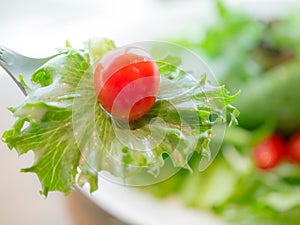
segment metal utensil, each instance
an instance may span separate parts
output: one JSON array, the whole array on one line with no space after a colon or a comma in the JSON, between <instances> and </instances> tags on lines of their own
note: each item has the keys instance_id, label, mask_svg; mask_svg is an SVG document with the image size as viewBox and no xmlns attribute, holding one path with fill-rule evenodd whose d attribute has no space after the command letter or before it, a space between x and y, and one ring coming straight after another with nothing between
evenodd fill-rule
<instances>
[{"instance_id":1,"label":"metal utensil","mask_svg":"<svg viewBox=\"0 0 300 225\"><path fill-rule=\"evenodd\" d=\"M19 77L21 73L25 81L28 81L35 70L39 68L42 65L54 57L58 55L64 53L62 52L58 52L60 53L44 58L33 58L22 55L0 44L0 66L4 68L4 69L13 80L18 86L22 92L26 95L26 92L24 88L19 81Z\"/></svg>"}]
</instances>

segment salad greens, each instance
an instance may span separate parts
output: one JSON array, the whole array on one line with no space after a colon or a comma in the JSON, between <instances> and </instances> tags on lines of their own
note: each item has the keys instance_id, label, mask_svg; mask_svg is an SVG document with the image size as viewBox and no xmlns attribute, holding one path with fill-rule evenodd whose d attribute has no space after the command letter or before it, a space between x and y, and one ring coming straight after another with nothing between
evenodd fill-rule
<instances>
[{"instance_id":1,"label":"salad greens","mask_svg":"<svg viewBox=\"0 0 300 225\"><path fill-rule=\"evenodd\" d=\"M200 156L207 154L209 142L214 134L212 127L217 124L226 123L226 117L230 118L229 123L235 124L238 112L231 104L237 95L229 96L227 91L223 86L217 87L211 85L204 74L199 82L191 79L188 74L169 65L180 65L180 60L175 56L170 56L159 60L158 64L161 75L160 93L153 107L146 115L139 119L126 124L111 117L101 108L94 90L94 65L105 53L115 48L115 44L110 39L94 39L88 41L84 49L73 49L68 41L63 54L50 60L34 72L31 81L35 84L32 89L27 88L27 96L21 105L9 108L16 118L15 124L3 134L3 139L11 149L15 148L19 156L33 150L35 157L35 163L30 167L21 170L25 172L33 172L37 174L42 185L42 194L46 196L51 191L60 191L68 194L73 188L74 184L84 185L89 184L91 192L98 189L98 175L100 171L108 171L113 175L125 180L133 176L143 169L155 177L158 176L166 158L170 158L174 167L189 168L188 160L195 151ZM148 147L147 151L137 151L142 146L138 139L143 139L143 144ZM187 99L193 104L185 104Z\"/></svg>"},{"instance_id":2,"label":"salad greens","mask_svg":"<svg viewBox=\"0 0 300 225\"><path fill-rule=\"evenodd\" d=\"M216 23L208 26L204 37L195 42L195 36L190 40L179 37L174 41L193 50L206 57L222 83L232 91L240 89L242 95L233 103L240 110L239 126L227 129L221 151L214 163L204 172L190 174L190 171L183 170L165 182L143 189L162 199L175 193L188 206L208 210L223 218L231 224L244 225L252 224L285 225L298 225L300 220L300 166L289 162L284 163L269 171L261 171L254 164L252 157L253 146L273 132L280 132L287 137L300 129L299 117L300 113L300 94L299 90L300 82L300 51L300 35L298 27L299 15L291 13L285 17L272 20L260 20L246 13L227 9L219 0L217 6L218 18ZM196 168L199 159L196 154L190 161L191 167Z\"/></svg>"}]
</instances>

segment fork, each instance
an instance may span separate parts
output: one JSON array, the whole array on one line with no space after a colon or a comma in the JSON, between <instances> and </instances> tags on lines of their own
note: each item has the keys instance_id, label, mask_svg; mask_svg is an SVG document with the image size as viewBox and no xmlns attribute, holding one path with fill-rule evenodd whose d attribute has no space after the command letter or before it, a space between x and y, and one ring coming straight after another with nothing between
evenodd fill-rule
<instances>
[{"instance_id":1,"label":"fork","mask_svg":"<svg viewBox=\"0 0 300 225\"><path fill-rule=\"evenodd\" d=\"M22 84L20 83L19 78L19 77L21 73L25 81L29 81L31 76L33 73L35 71L42 65L51 59L58 55L62 54L64 52L60 52L54 55L44 58L33 58L22 55L0 44L0 65L14 81L23 93L25 95L27 95L26 91Z\"/></svg>"}]
</instances>

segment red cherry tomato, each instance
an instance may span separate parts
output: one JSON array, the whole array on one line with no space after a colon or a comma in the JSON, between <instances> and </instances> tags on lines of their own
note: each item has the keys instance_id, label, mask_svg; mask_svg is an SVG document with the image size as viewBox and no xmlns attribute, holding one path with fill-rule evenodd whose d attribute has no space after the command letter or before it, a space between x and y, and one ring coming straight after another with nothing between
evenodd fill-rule
<instances>
[{"instance_id":1,"label":"red cherry tomato","mask_svg":"<svg viewBox=\"0 0 300 225\"><path fill-rule=\"evenodd\" d=\"M295 163L300 164L300 132L298 133L297 133L291 137L287 144L287 151L288 157L291 161Z\"/></svg>"},{"instance_id":2,"label":"red cherry tomato","mask_svg":"<svg viewBox=\"0 0 300 225\"><path fill-rule=\"evenodd\" d=\"M160 81L160 75L156 63L153 61L148 53L141 49L132 47L128 47L111 51L102 58L96 68L94 75L94 84L98 99L104 109L114 117L121 120L130 121L135 120L141 117L149 111L153 105L156 99L158 93Z\"/></svg>"},{"instance_id":3,"label":"red cherry tomato","mask_svg":"<svg viewBox=\"0 0 300 225\"><path fill-rule=\"evenodd\" d=\"M257 167L263 170L271 169L277 166L283 160L285 153L285 144L283 139L280 135L276 134L273 134L263 141L257 146L255 148L253 152L254 161Z\"/></svg>"}]
</instances>

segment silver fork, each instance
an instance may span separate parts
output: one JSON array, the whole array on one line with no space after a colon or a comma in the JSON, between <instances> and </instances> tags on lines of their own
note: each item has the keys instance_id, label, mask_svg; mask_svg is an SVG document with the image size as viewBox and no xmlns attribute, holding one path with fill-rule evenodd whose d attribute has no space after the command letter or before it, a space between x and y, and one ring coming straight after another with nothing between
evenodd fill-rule
<instances>
[{"instance_id":1,"label":"silver fork","mask_svg":"<svg viewBox=\"0 0 300 225\"><path fill-rule=\"evenodd\" d=\"M17 85L24 94L25 95L27 94L25 89L21 84L19 81L19 77L21 73L24 79L24 80L28 82L29 81L32 74L42 65L54 57L60 54L62 54L62 51L57 54L44 58L33 58L22 55L0 44L0 66L4 68L4 69Z\"/></svg>"}]
</instances>

